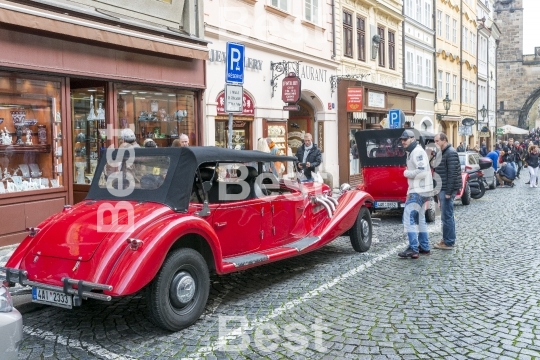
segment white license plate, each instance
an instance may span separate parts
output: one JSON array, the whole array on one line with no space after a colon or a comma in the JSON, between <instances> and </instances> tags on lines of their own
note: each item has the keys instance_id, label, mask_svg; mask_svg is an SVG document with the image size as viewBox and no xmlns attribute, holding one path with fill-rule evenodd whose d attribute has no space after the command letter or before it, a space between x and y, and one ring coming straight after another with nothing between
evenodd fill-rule
<instances>
[{"instance_id":1,"label":"white license plate","mask_svg":"<svg viewBox=\"0 0 540 360\"><path fill-rule=\"evenodd\" d=\"M396 202L375 202L375 208L398 208L398 203Z\"/></svg>"},{"instance_id":2,"label":"white license plate","mask_svg":"<svg viewBox=\"0 0 540 360\"><path fill-rule=\"evenodd\" d=\"M67 295L61 292L43 289L35 287L32 287L32 301L37 303L41 303L71 309L73 305L72 304L72 295Z\"/></svg>"}]
</instances>

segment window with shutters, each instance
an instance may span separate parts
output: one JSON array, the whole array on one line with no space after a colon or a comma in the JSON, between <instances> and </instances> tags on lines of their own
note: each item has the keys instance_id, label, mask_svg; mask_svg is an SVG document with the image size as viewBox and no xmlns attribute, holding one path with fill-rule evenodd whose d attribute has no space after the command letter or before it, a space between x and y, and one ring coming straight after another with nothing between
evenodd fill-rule
<instances>
[{"instance_id":1,"label":"window with shutters","mask_svg":"<svg viewBox=\"0 0 540 360\"><path fill-rule=\"evenodd\" d=\"M395 70L395 33L391 31L388 31L388 48L389 64L389 68Z\"/></svg>"},{"instance_id":2,"label":"window with shutters","mask_svg":"<svg viewBox=\"0 0 540 360\"><path fill-rule=\"evenodd\" d=\"M353 35L352 31L352 14L344 10L343 15L343 23L344 45L344 56L353 58L353 52L352 39Z\"/></svg>"},{"instance_id":3,"label":"window with shutters","mask_svg":"<svg viewBox=\"0 0 540 360\"><path fill-rule=\"evenodd\" d=\"M358 60L365 61L365 52L366 54L365 45L365 19L361 17L357 17L357 42Z\"/></svg>"},{"instance_id":4,"label":"window with shutters","mask_svg":"<svg viewBox=\"0 0 540 360\"><path fill-rule=\"evenodd\" d=\"M380 41L378 53L378 65L385 68L385 29L386 28L378 26L377 28L377 32L380 37Z\"/></svg>"}]
</instances>

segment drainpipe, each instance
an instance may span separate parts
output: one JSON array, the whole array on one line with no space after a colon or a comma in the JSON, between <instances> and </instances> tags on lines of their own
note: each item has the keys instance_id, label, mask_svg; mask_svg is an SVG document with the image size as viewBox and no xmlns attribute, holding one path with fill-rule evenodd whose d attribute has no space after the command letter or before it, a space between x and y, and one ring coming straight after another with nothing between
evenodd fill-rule
<instances>
[{"instance_id":1,"label":"drainpipe","mask_svg":"<svg viewBox=\"0 0 540 360\"><path fill-rule=\"evenodd\" d=\"M332 0L332 25L333 43L333 53L331 57L333 59L335 59L336 55L336 37L335 32L336 28L335 23L335 0Z\"/></svg>"},{"instance_id":2,"label":"drainpipe","mask_svg":"<svg viewBox=\"0 0 540 360\"><path fill-rule=\"evenodd\" d=\"M405 43L405 35L406 37L405 28L405 24L406 24L405 20L404 20L402 24L402 55L403 53L402 60L402 88L405 89L406 77L406 69L405 62L406 58ZM405 6L402 6L402 14L405 19L405 7Z\"/></svg>"}]
</instances>

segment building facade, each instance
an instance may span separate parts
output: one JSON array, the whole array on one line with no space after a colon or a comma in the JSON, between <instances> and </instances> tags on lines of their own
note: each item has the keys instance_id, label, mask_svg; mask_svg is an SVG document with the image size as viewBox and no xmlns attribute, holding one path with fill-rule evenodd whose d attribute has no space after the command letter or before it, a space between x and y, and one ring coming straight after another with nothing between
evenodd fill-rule
<instances>
[{"instance_id":1,"label":"building facade","mask_svg":"<svg viewBox=\"0 0 540 360\"><path fill-rule=\"evenodd\" d=\"M85 0L67 1L29 1L27 5L16 1L0 1L0 42L3 54L0 60L0 117L2 121L2 141L0 145L0 165L2 173L0 188L0 246L19 242L26 234L25 228L36 226L48 216L61 210L64 205L81 201L86 195L98 161L108 146L118 146L120 130L131 128L140 144L149 136L164 147L180 133L188 133L194 145L202 142L202 98L205 87L205 60L208 56L207 42L202 39L202 6L196 7L194 1L162 2L142 0L135 3L116 0L105 3Z\"/></svg>"},{"instance_id":2,"label":"building facade","mask_svg":"<svg viewBox=\"0 0 540 360\"><path fill-rule=\"evenodd\" d=\"M414 0L404 0L403 13L405 17L404 26L404 37L405 41L404 60L404 85L405 89L418 92L416 100L416 114L414 117L414 127L418 129L433 132L438 131L438 122L436 118L434 110L435 92L436 91L434 79L435 47L435 35L433 13L434 5L432 0L412 1ZM443 30L450 40L452 22L448 21L444 26Z\"/></svg>"},{"instance_id":3,"label":"building facade","mask_svg":"<svg viewBox=\"0 0 540 360\"><path fill-rule=\"evenodd\" d=\"M387 126L387 114L390 109L401 109L409 122L413 122L416 111L416 92L403 89L403 27L402 2L391 0L384 1L342 0L335 2L335 32L336 58L340 63L334 80L333 89L336 89L338 111L339 181L355 184L362 181L355 146L354 133L358 130ZM361 105L354 110L346 104L352 93L361 93Z\"/></svg>"},{"instance_id":4,"label":"building facade","mask_svg":"<svg viewBox=\"0 0 540 360\"><path fill-rule=\"evenodd\" d=\"M205 2L205 37L210 43L210 54L207 70L208 85L205 97L205 130L204 145L227 147L228 134L228 116L224 108L224 94L226 59L226 42L244 43L245 49L244 111L240 114L234 114L233 125L233 149L256 149L257 139L271 137L282 154L295 154L303 139L305 133L311 133L315 142L324 155L319 171L325 181L331 186L338 186L338 157L336 144L337 132L337 119L336 98L331 89L331 78L336 72L337 63L333 58L333 7L326 2L311 0L294 1L288 0L234 1L222 6L209 0ZM282 81L291 72L301 79L301 95L297 110L284 110L285 104L282 99ZM291 169L285 169L286 176L296 176Z\"/></svg>"}]
</instances>

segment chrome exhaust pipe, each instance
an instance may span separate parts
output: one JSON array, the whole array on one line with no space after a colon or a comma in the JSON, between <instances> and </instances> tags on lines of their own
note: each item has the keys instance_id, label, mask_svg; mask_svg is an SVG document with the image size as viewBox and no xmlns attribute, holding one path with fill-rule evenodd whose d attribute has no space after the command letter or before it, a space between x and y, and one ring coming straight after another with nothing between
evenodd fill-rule
<instances>
[{"instance_id":1,"label":"chrome exhaust pipe","mask_svg":"<svg viewBox=\"0 0 540 360\"><path fill-rule=\"evenodd\" d=\"M335 212L335 208L336 210L334 203L332 201L331 202L327 196L322 196L320 199L326 203L328 204L332 211L332 213Z\"/></svg>"},{"instance_id":2,"label":"chrome exhaust pipe","mask_svg":"<svg viewBox=\"0 0 540 360\"><path fill-rule=\"evenodd\" d=\"M321 204L326 210L329 217L330 219L332 216L332 211L327 203L323 201L319 198L315 198L314 201L317 203Z\"/></svg>"},{"instance_id":3,"label":"chrome exhaust pipe","mask_svg":"<svg viewBox=\"0 0 540 360\"><path fill-rule=\"evenodd\" d=\"M338 200L334 198L331 196L327 196L327 199L334 203L334 204L337 209L338 204Z\"/></svg>"}]
</instances>

